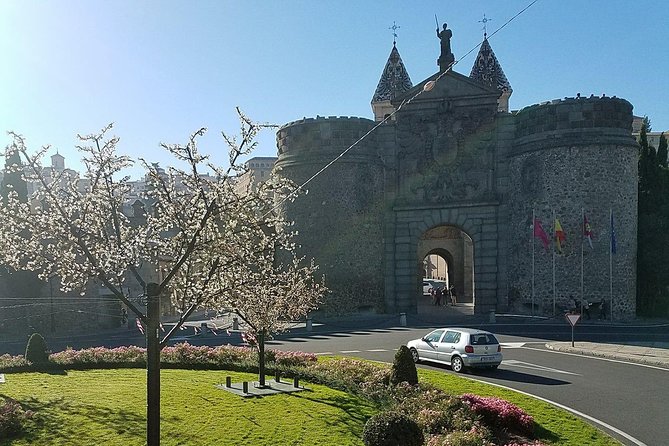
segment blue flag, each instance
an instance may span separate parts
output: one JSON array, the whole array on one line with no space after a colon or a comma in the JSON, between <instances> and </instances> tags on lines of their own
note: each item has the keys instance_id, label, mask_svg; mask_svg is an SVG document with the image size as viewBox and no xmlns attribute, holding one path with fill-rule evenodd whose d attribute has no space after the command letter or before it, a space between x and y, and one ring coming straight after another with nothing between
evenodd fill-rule
<instances>
[{"instance_id":1,"label":"blue flag","mask_svg":"<svg viewBox=\"0 0 669 446\"><path fill-rule=\"evenodd\" d=\"M611 213L610 223L611 229L610 227L611 241L611 250L612 254L616 254L617 250L616 242L616 238L614 224L614 219L612 211Z\"/></svg>"}]
</instances>

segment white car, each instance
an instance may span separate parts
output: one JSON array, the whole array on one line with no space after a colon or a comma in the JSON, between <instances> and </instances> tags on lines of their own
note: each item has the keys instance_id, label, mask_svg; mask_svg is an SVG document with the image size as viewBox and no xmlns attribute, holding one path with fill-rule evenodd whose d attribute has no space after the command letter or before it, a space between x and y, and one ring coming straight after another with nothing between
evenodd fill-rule
<instances>
[{"instance_id":1,"label":"white car","mask_svg":"<svg viewBox=\"0 0 669 446\"><path fill-rule=\"evenodd\" d=\"M429 296L430 294L430 290L433 288L437 288L446 289L446 282L442 280L434 279L423 279L422 283L423 285L423 295L425 296Z\"/></svg>"},{"instance_id":2,"label":"white car","mask_svg":"<svg viewBox=\"0 0 669 446\"><path fill-rule=\"evenodd\" d=\"M468 368L482 368L495 369L501 364L503 357L500 344L494 334L482 330L466 328L440 328L434 330L421 338L407 342L407 346L410 350L414 362L427 361L449 365L454 372L461 372Z\"/></svg>"}]
</instances>

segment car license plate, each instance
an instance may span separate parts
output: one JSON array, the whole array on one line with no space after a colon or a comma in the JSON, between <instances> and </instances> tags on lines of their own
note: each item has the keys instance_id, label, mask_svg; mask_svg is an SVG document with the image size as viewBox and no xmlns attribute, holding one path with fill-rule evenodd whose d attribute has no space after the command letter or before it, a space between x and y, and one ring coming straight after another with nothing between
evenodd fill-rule
<instances>
[{"instance_id":1,"label":"car license plate","mask_svg":"<svg viewBox=\"0 0 669 446\"><path fill-rule=\"evenodd\" d=\"M481 358L481 362L487 362L494 361L495 357L493 356L482 356Z\"/></svg>"}]
</instances>

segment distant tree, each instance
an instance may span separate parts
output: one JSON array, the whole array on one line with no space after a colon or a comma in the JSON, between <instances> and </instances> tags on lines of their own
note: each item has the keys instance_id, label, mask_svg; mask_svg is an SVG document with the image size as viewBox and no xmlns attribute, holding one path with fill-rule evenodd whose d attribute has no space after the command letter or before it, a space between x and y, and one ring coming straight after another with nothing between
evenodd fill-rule
<instances>
[{"instance_id":1,"label":"distant tree","mask_svg":"<svg viewBox=\"0 0 669 446\"><path fill-rule=\"evenodd\" d=\"M258 188L238 194L235 187L236 176L247 170L239 159L255 148L254 138L264 126L252 122L240 112L241 134L237 137L223 135L229 150L229 167L223 168L214 165L198 149L198 139L207 131L203 128L192 134L185 145L162 145L180 167L162 169L143 160L139 160L152 184L147 199L153 203L152 210L141 217L130 218L123 211L131 190L130 179L121 172L135 162L131 158L116 154L117 136L109 137L110 124L99 133L80 137L84 168L82 176L89 186L85 193L72 181L49 181L45 176L41 161L49 147L44 147L35 154L29 152L22 136L12 132L11 149L21 155L30 179L40 185L27 204L16 191L9 191L6 205L0 208L0 261L17 269L28 269L38 272L42 278L59 277L63 291L82 289L92 279L101 283L147 326L147 446L158 446L160 439L160 350L197 308L221 308L237 296L238 279L248 274L250 265L262 266L274 264L266 259L266 245L257 246L259 242L293 253L292 233L283 229L291 227L276 212L270 212L276 195L280 199L295 188L283 178L267 181ZM183 310L173 329L160 340L160 296L169 296L174 306ZM282 283L303 291L309 288L300 281L310 281L307 275L308 270L287 277ZM274 283L263 282L272 275L257 274L255 289L275 290ZM137 284L144 290L141 301L130 293ZM289 316L300 312L298 300L290 309Z\"/></svg>"},{"instance_id":2,"label":"distant tree","mask_svg":"<svg viewBox=\"0 0 669 446\"><path fill-rule=\"evenodd\" d=\"M12 191L16 193L19 200L23 202L27 202L27 185L23 175L23 163L21 162L20 153L12 146L7 146L5 154L5 168L0 190L2 195L3 201L6 205L8 194Z\"/></svg>"},{"instance_id":3,"label":"distant tree","mask_svg":"<svg viewBox=\"0 0 669 446\"><path fill-rule=\"evenodd\" d=\"M637 312L642 315L655 316L669 313L669 253L665 248L669 243L669 170L666 166L666 139L661 137L658 153L648 142L646 120L644 120L639 139L638 227L637 254Z\"/></svg>"},{"instance_id":4,"label":"distant tree","mask_svg":"<svg viewBox=\"0 0 669 446\"><path fill-rule=\"evenodd\" d=\"M660 136L659 144L657 151L657 158L659 163L661 167L668 168L668 147L667 140L663 132Z\"/></svg>"}]
</instances>

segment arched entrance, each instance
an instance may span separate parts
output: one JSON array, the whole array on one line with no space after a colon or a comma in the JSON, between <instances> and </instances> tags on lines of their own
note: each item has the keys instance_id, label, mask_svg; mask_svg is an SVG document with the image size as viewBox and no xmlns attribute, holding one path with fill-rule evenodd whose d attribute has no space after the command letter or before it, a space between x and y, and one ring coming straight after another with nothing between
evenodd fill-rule
<instances>
[{"instance_id":1,"label":"arched entrance","mask_svg":"<svg viewBox=\"0 0 669 446\"><path fill-rule=\"evenodd\" d=\"M439 280L453 289L457 297L458 306L465 306L473 308L475 303L474 260L473 242L471 237L459 228L451 225L440 225L427 230L421 235L417 248L417 256L422 265L422 278L429 280ZM421 279L421 291L416 294L420 297L417 303L418 313L431 311L431 298L423 293L423 282Z\"/></svg>"}]
</instances>

